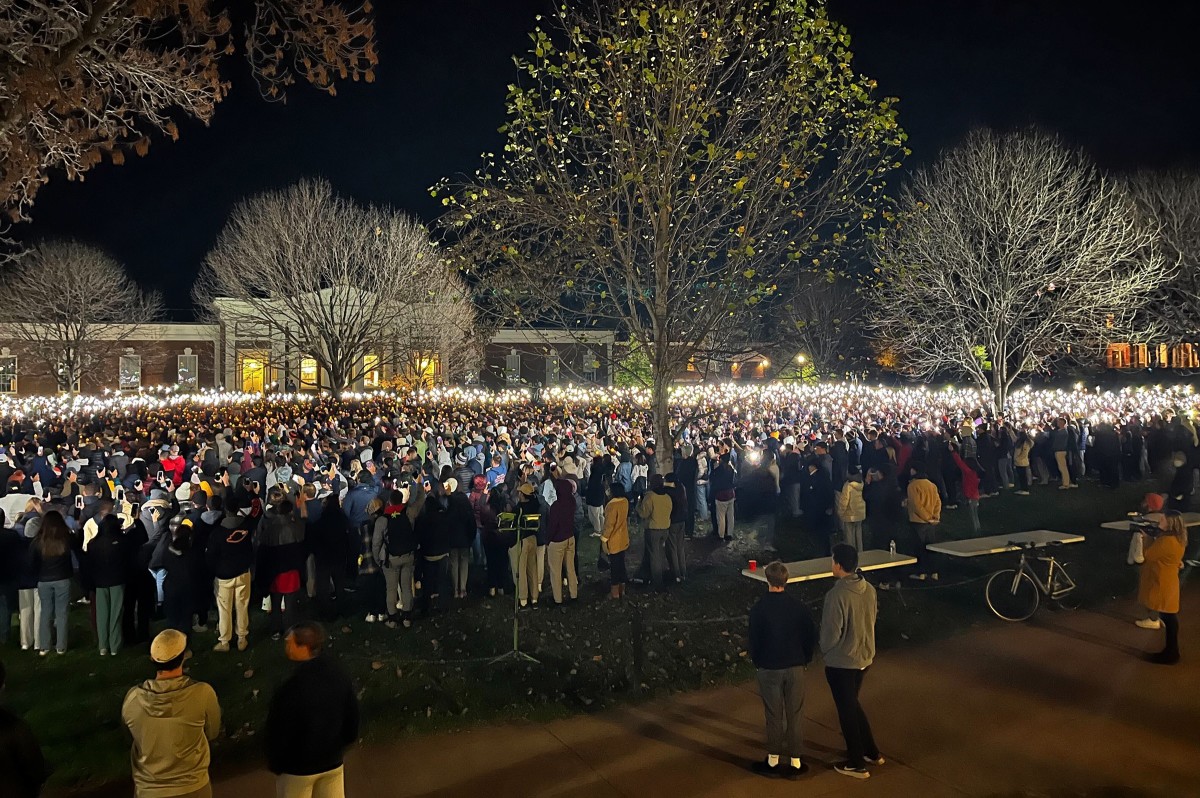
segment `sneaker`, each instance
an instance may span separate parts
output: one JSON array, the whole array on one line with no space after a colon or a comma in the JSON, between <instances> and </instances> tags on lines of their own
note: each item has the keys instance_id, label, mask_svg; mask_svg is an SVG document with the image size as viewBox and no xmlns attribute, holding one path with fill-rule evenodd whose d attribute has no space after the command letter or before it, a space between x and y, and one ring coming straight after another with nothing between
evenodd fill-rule
<instances>
[{"instance_id":1,"label":"sneaker","mask_svg":"<svg viewBox=\"0 0 1200 798\"><path fill-rule=\"evenodd\" d=\"M21 649L24 651L28 651L30 648L30 646L26 645L22 645Z\"/></svg>"},{"instance_id":2,"label":"sneaker","mask_svg":"<svg viewBox=\"0 0 1200 798\"><path fill-rule=\"evenodd\" d=\"M834 765L834 770L838 773L853 778L863 780L870 778L870 772L864 767L859 767L853 766L848 763Z\"/></svg>"},{"instance_id":3,"label":"sneaker","mask_svg":"<svg viewBox=\"0 0 1200 798\"><path fill-rule=\"evenodd\" d=\"M1071 485L1062 485L1058 486L1059 491L1060 490L1067 490L1073 487L1075 487Z\"/></svg>"},{"instance_id":4,"label":"sneaker","mask_svg":"<svg viewBox=\"0 0 1200 798\"><path fill-rule=\"evenodd\" d=\"M957 510L959 505L955 504L950 504L945 506L945 509L952 510Z\"/></svg>"},{"instance_id":5,"label":"sneaker","mask_svg":"<svg viewBox=\"0 0 1200 798\"><path fill-rule=\"evenodd\" d=\"M99 653L101 657L102 656L108 656L109 654L109 650L107 649L100 649Z\"/></svg>"},{"instance_id":6,"label":"sneaker","mask_svg":"<svg viewBox=\"0 0 1200 798\"><path fill-rule=\"evenodd\" d=\"M399 627L396 621L390 619L384 622L384 626L390 629L395 629Z\"/></svg>"},{"instance_id":7,"label":"sneaker","mask_svg":"<svg viewBox=\"0 0 1200 798\"><path fill-rule=\"evenodd\" d=\"M240 653L244 651L248 648L248 639L244 637L238 639L237 644L237 649Z\"/></svg>"},{"instance_id":8,"label":"sneaker","mask_svg":"<svg viewBox=\"0 0 1200 798\"><path fill-rule=\"evenodd\" d=\"M933 572L928 575L929 579L933 581L939 581L939 572Z\"/></svg>"},{"instance_id":9,"label":"sneaker","mask_svg":"<svg viewBox=\"0 0 1200 798\"><path fill-rule=\"evenodd\" d=\"M404 628L411 628L413 622L409 618L405 618L401 621Z\"/></svg>"},{"instance_id":10,"label":"sneaker","mask_svg":"<svg viewBox=\"0 0 1200 798\"><path fill-rule=\"evenodd\" d=\"M1156 630L1161 629L1163 625L1161 619L1151 619L1148 618L1135 621L1135 625L1143 629Z\"/></svg>"},{"instance_id":11,"label":"sneaker","mask_svg":"<svg viewBox=\"0 0 1200 798\"><path fill-rule=\"evenodd\" d=\"M230 644L227 642L219 642L211 649L215 652L230 652Z\"/></svg>"},{"instance_id":12,"label":"sneaker","mask_svg":"<svg viewBox=\"0 0 1200 798\"><path fill-rule=\"evenodd\" d=\"M377 620L377 616L374 614L367 614L365 617L365 623L375 623Z\"/></svg>"},{"instance_id":13,"label":"sneaker","mask_svg":"<svg viewBox=\"0 0 1200 798\"><path fill-rule=\"evenodd\" d=\"M489 588L488 593L489 597L494 597L498 594L497 593L495 588Z\"/></svg>"},{"instance_id":14,"label":"sneaker","mask_svg":"<svg viewBox=\"0 0 1200 798\"><path fill-rule=\"evenodd\" d=\"M195 624L192 628L193 633L205 633L209 631L207 625L201 624Z\"/></svg>"},{"instance_id":15,"label":"sneaker","mask_svg":"<svg viewBox=\"0 0 1200 798\"><path fill-rule=\"evenodd\" d=\"M1030 491L1024 490L1019 490L1015 492L1015 495L1027 496L1031 495Z\"/></svg>"},{"instance_id":16,"label":"sneaker","mask_svg":"<svg viewBox=\"0 0 1200 798\"><path fill-rule=\"evenodd\" d=\"M770 778L781 778L784 774L784 768L782 764L773 766L769 765L765 759L756 761L750 765L750 770L755 773Z\"/></svg>"},{"instance_id":17,"label":"sneaker","mask_svg":"<svg viewBox=\"0 0 1200 798\"><path fill-rule=\"evenodd\" d=\"M882 755L878 755L873 758L869 756L864 756L864 762L869 765L877 766L881 766L885 764L885 760Z\"/></svg>"},{"instance_id":18,"label":"sneaker","mask_svg":"<svg viewBox=\"0 0 1200 798\"><path fill-rule=\"evenodd\" d=\"M49 650L39 650L39 656L45 657L49 654Z\"/></svg>"},{"instance_id":19,"label":"sneaker","mask_svg":"<svg viewBox=\"0 0 1200 798\"><path fill-rule=\"evenodd\" d=\"M925 581L928 577L928 575L923 573L915 573L909 575L909 578L914 580L921 581Z\"/></svg>"}]
</instances>

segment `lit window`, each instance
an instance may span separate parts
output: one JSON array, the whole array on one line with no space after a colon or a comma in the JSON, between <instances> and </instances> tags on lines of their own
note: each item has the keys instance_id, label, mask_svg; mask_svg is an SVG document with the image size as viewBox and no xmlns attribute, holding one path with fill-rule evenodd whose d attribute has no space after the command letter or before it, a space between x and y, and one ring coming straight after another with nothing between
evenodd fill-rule
<instances>
[{"instance_id":1,"label":"lit window","mask_svg":"<svg viewBox=\"0 0 1200 798\"><path fill-rule=\"evenodd\" d=\"M521 356L514 348L505 358L505 382L509 385L515 385L520 383L521 379L520 375L521 361Z\"/></svg>"},{"instance_id":2,"label":"lit window","mask_svg":"<svg viewBox=\"0 0 1200 798\"><path fill-rule=\"evenodd\" d=\"M363 384L365 389L378 389L381 385L381 378L380 359L378 355L372 354L368 354L364 356L364 371Z\"/></svg>"},{"instance_id":3,"label":"lit window","mask_svg":"<svg viewBox=\"0 0 1200 798\"><path fill-rule=\"evenodd\" d=\"M128 391L136 390L141 387L141 359L139 355L133 354L124 354L119 357L119 390Z\"/></svg>"},{"instance_id":4,"label":"lit window","mask_svg":"<svg viewBox=\"0 0 1200 798\"><path fill-rule=\"evenodd\" d=\"M198 383L198 356L193 354L183 354L177 356L177 383L182 386L191 387L196 387Z\"/></svg>"},{"instance_id":5,"label":"lit window","mask_svg":"<svg viewBox=\"0 0 1200 798\"><path fill-rule=\"evenodd\" d=\"M319 390L319 372L316 360L312 358L305 358L301 360L300 369L300 390Z\"/></svg>"},{"instance_id":6,"label":"lit window","mask_svg":"<svg viewBox=\"0 0 1200 798\"><path fill-rule=\"evenodd\" d=\"M0 394L15 394L17 390L17 357L13 356L4 356L0 358Z\"/></svg>"}]
</instances>

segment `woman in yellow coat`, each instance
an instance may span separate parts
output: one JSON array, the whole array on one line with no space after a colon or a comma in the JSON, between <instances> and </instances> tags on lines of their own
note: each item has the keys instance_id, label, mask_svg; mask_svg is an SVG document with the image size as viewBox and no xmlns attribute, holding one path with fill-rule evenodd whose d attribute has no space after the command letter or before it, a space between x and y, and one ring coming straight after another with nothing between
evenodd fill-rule
<instances>
[{"instance_id":1,"label":"woman in yellow coat","mask_svg":"<svg viewBox=\"0 0 1200 798\"><path fill-rule=\"evenodd\" d=\"M1150 538L1144 549L1144 560L1140 570L1139 601L1153 614L1157 613L1165 630L1165 645L1162 650L1147 657L1150 661L1160 664L1175 664L1179 660L1177 615L1180 605L1180 586L1179 575L1187 543L1187 533L1181 514L1177 511L1165 511L1159 523L1159 533ZM1138 623L1145 628L1157 628L1158 624Z\"/></svg>"}]
</instances>

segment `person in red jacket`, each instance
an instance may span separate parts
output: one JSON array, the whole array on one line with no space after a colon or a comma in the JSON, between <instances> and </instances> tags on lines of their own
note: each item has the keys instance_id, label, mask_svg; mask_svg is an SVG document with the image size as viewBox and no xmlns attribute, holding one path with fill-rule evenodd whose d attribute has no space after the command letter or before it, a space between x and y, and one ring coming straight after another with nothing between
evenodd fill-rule
<instances>
[{"instance_id":1,"label":"person in red jacket","mask_svg":"<svg viewBox=\"0 0 1200 798\"><path fill-rule=\"evenodd\" d=\"M950 449L954 461L962 474L962 491L968 507L973 531L978 535L981 530L978 512L980 493L980 476L961 456L955 443L949 443Z\"/></svg>"},{"instance_id":2,"label":"person in red jacket","mask_svg":"<svg viewBox=\"0 0 1200 798\"><path fill-rule=\"evenodd\" d=\"M180 454L180 450L178 445L172 445L167 456L160 458L161 466L165 477L171 479L172 483L177 487L182 484L184 473L186 469L186 460Z\"/></svg>"}]
</instances>

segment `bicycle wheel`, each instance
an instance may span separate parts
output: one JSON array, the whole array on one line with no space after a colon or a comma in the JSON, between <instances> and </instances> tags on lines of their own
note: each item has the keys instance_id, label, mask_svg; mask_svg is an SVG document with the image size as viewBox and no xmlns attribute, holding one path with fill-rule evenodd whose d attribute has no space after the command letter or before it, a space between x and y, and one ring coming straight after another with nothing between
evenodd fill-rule
<instances>
[{"instance_id":1,"label":"bicycle wheel","mask_svg":"<svg viewBox=\"0 0 1200 798\"><path fill-rule=\"evenodd\" d=\"M1033 580L1025 572L1014 569L1006 569L994 573L987 582L985 594L989 608L1000 618L1012 622L1024 621L1034 614L1039 604L1039 591Z\"/></svg>"}]
</instances>

